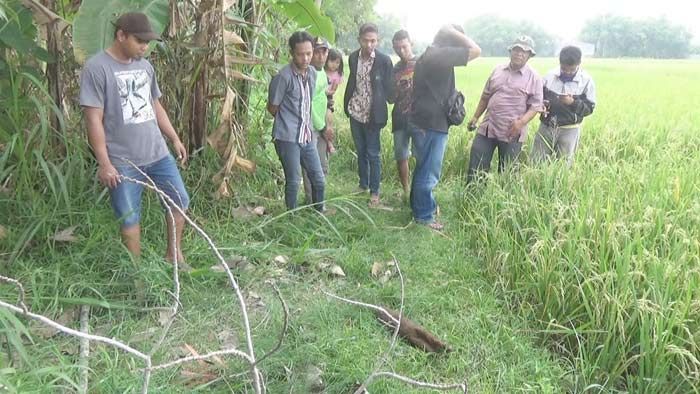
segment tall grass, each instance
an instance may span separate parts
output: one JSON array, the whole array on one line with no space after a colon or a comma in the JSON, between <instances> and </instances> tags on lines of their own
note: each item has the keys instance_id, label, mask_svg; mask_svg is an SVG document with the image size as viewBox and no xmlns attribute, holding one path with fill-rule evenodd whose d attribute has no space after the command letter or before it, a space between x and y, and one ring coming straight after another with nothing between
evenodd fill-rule
<instances>
[{"instance_id":1,"label":"tall grass","mask_svg":"<svg viewBox=\"0 0 700 394\"><path fill-rule=\"evenodd\" d=\"M513 173L492 176L483 184L459 194L466 245L480 255L485 272L501 287L514 309L534 318L535 324L552 348L568 355L584 378L580 389L620 390L638 393L683 393L700 392L700 205L697 198L700 187L700 118L697 74L700 68L699 62L594 61L587 65L599 87L598 108L584 128L580 146L573 169L566 169L560 162L538 167L523 166ZM462 173L465 163L462 156L468 145L457 144L448 154L448 172ZM534 65L545 72L544 61ZM471 138L459 136L460 143Z\"/></svg>"}]
</instances>

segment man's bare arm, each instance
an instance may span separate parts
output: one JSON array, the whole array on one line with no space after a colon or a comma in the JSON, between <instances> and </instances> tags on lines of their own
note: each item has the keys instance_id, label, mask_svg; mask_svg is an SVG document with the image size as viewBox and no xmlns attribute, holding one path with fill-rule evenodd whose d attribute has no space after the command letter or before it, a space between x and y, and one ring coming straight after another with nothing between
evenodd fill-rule
<instances>
[{"instance_id":1,"label":"man's bare arm","mask_svg":"<svg viewBox=\"0 0 700 394\"><path fill-rule=\"evenodd\" d=\"M119 175L116 169L112 164L109 158L106 143L105 131L103 124L103 109L101 108L83 106L83 111L85 116L89 143L92 148L98 163L98 178L102 184L110 188L114 188L119 182Z\"/></svg>"},{"instance_id":2,"label":"man's bare arm","mask_svg":"<svg viewBox=\"0 0 700 394\"><path fill-rule=\"evenodd\" d=\"M161 131L171 142L178 159L184 164L187 160L187 151L176 132L170 121L166 111L158 99L154 99L154 104L157 122Z\"/></svg>"}]
</instances>

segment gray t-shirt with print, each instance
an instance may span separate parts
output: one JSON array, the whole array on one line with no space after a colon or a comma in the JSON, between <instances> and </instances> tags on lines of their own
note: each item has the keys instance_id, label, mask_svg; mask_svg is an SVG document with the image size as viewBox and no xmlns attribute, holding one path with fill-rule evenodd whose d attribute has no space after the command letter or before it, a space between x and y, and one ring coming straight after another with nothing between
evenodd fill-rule
<instances>
[{"instance_id":1,"label":"gray t-shirt with print","mask_svg":"<svg viewBox=\"0 0 700 394\"><path fill-rule=\"evenodd\" d=\"M168 147L158 126L153 102L162 95L157 84L153 66L145 59L132 60L129 64L120 63L104 51L88 59L81 74L80 85L80 106L103 108L103 119L108 155L114 165L126 164L121 158L125 158L140 166L156 162L169 154Z\"/></svg>"}]
</instances>

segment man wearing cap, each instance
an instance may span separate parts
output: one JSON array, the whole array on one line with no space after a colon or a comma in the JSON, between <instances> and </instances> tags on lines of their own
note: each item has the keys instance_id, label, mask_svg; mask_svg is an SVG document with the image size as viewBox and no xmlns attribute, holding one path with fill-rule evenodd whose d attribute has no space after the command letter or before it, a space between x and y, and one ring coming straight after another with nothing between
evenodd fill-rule
<instances>
[{"instance_id":1,"label":"man wearing cap","mask_svg":"<svg viewBox=\"0 0 700 394\"><path fill-rule=\"evenodd\" d=\"M329 143L333 137L333 131L331 125L326 122L326 115L328 103L328 97L326 93L329 85L327 76L323 69L328 55L329 47L327 40L321 37L317 37L314 41L314 48L311 60L311 64L317 72L315 87L311 106L312 122L314 132L313 136L316 141L316 145L320 161L321 167L325 176L328 174ZM308 177L306 170L303 170L303 180L307 203L312 201L311 181Z\"/></svg>"},{"instance_id":2,"label":"man wearing cap","mask_svg":"<svg viewBox=\"0 0 700 394\"><path fill-rule=\"evenodd\" d=\"M582 54L580 49L575 46L565 46L559 53L560 67L549 72L544 78L544 101L547 109L540 117L541 123L533 143L532 158L534 162L541 162L554 156L565 159L568 166L572 165L574 154L578 145L581 126L584 118L592 113L595 107L596 99L596 93L594 81L589 74L580 68Z\"/></svg>"},{"instance_id":3,"label":"man wearing cap","mask_svg":"<svg viewBox=\"0 0 700 394\"><path fill-rule=\"evenodd\" d=\"M112 208L121 222L121 237L129 251L135 258L141 255L140 232L140 216L143 187L124 178L131 178L148 183L147 175L183 212L188 208L189 198L174 158L169 151L164 136L170 141L178 159L184 164L187 159L187 153L159 100L161 95L153 66L143 58L151 40L159 40L160 36L153 31L146 14L131 12L120 16L115 23L114 41L111 46L88 60L81 74L80 85L80 101L86 121L89 141L98 163L98 178L109 190ZM167 242L166 259L172 262L175 257L186 268L180 247L185 217L173 208L174 229L170 217L166 215L167 230L166 234ZM177 254L173 256L173 246Z\"/></svg>"},{"instance_id":4,"label":"man wearing cap","mask_svg":"<svg viewBox=\"0 0 700 394\"><path fill-rule=\"evenodd\" d=\"M541 77L527 64L528 60L536 54L533 40L527 36L520 36L509 48L511 61L505 65L499 65L492 72L486 83L474 114L468 124L468 129L474 130L481 115L487 111L472 144L467 179L468 184L473 181L478 172L489 171L494 151L498 148L499 160L498 169L501 173L508 163L514 161L518 156L527 135L527 125L543 108L543 83Z\"/></svg>"},{"instance_id":5,"label":"man wearing cap","mask_svg":"<svg viewBox=\"0 0 700 394\"><path fill-rule=\"evenodd\" d=\"M309 67L314 52L313 47L314 39L308 32L298 31L292 34L288 41L291 59L272 79L269 85L267 109L274 118L272 133L276 151L282 165L285 177L285 202L287 209L292 210L297 207L297 193L302 179L301 168L307 171L311 186L311 199L315 209L324 213L324 202L325 179L320 162L313 131L312 116L312 102L316 85L317 74L314 67Z\"/></svg>"}]
</instances>

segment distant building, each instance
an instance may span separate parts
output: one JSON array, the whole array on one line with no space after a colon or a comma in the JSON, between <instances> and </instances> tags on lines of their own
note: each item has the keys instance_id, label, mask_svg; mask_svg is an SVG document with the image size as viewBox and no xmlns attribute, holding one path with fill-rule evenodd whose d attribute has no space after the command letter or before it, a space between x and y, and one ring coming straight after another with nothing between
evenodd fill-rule
<instances>
[{"instance_id":1,"label":"distant building","mask_svg":"<svg viewBox=\"0 0 700 394\"><path fill-rule=\"evenodd\" d=\"M581 41L569 40L567 41L559 41L554 44L554 53L557 58L559 53L563 47L568 46L575 46L581 49L583 57L593 57L595 54L595 45L590 43L583 42Z\"/></svg>"}]
</instances>

